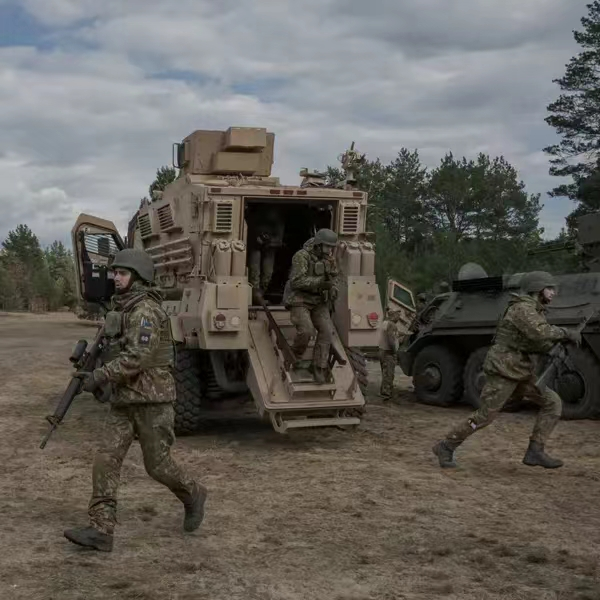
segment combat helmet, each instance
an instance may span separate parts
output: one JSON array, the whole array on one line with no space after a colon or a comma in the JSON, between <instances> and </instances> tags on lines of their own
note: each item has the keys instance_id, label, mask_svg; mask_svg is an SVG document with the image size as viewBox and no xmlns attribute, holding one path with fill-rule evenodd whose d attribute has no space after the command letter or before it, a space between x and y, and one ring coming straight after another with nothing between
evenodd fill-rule
<instances>
[{"instance_id":1,"label":"combat helmet","mask_svg":"<svg viewBox=\"0 0 600 600\"><path fill-rule=\"evenodd\" d=\"M321 244L326 246L335 247L337 244L338 235L335 232L329 229L320 229L316 234L314 238L314 244Z\"/></svg>"},{"instance_id":2,"label":"combat helmet","mask_svg":"<svg viewBox=\"0 0 600 600\"><path fill-rule=\"evenodd\" d=\"M527 294L540 292L546 288L556 288L557 284L555 279L550 273L543 271L533 271L524 275L521 281L520 286L522 291Z\"/></svg>"},{"instance_id":3,"label":"combat helmet","mask_svg":"<svg viewBox=\"0 0 600 600\"><path fill-rule=\"evenodd\" d=\"M113 269L120 268L129 270L134 272L145 282L151 283L154 278L154 264L152 259L148 253L143 250L128 248L120 251L116 254L110 268Z\"/></svg>"}]
</instances>

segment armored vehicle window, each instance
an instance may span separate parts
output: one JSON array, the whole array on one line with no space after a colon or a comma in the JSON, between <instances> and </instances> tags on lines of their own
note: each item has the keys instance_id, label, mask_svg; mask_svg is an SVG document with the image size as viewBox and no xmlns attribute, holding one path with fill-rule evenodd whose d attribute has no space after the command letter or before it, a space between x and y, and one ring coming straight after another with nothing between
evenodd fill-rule
<instances>
[{"instance_id":1,"label":"armored vehicle window","mask_svg":"<svg viewBox=\"0 0 600 600\"><path fill-rule=\"evenodd\" d=\"M85 248L91 261L97 264L105 264L108 262L108 258L115 255L119 250L119 249L112 235L106 234L92 234L86 233L84 237Z\"/></svg>"},{"instance_id":2,"label":"armored vehicle window","mask_svg":"<svg viewBox=\"0 0 600 600\"><path fill-rule=\"evenodd\" d=\"M398 285L394 285L393 290L393 297L396 301L409 307L413 308L415 307L411 293L407 290Z\"/></svg>"}]
</instances>

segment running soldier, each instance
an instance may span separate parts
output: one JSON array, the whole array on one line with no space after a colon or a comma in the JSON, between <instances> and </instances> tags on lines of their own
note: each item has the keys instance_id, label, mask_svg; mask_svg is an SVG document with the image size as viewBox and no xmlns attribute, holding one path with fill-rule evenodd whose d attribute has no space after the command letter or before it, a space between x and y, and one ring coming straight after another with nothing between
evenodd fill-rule
<instances>
[{"instance_id":1,"label":"running soldier","mask_svg":"<svg viewBox=\"0 0 600 600\"><path fill-rule=\"evenodd\" d=\"M536 271L525 275L521 283L521 295L513 294L498 326L493 345L488 352L483 366L486 379L481 395L481 406L465 421L449 432L446 437L433 447L433 452L438 458L441 467L455 467L454 452L470 435L490 424L497 416L507 402L512 398L520 400L525 396L540 406L523 463L530 466L541 466L545 468L557 468L563 465L562 461L551 457L545 453L545 444L560 419L562 408L561 399L555 392L547 388L542 394L535 386L535 373L536 363L533 355L548 353L557 342L581 343L581 335L576 331L550 325L544 315L545 309L555 296L557 286L554 279L548 272Z\"/></svg>"},{"instance_id":2,"label":"running soldier","mask_svg":"<svg viewBox=\"0 0 600 600\"><path fill-rule=\"evenodd\" d=\"M110 341L107 355L103 357L103 365L92 372L80 373L84 390L93 393L107 386L111 386L110 408L104 428L104 440L94 458L92 480L93 488L88 510L90 523L88 527L65 530L64 536L73 543L101 551L110 552L113 547L113 538L117 512L117 494L122 463L133 441L137 436L142 450L146 471L152 478L169 488L184 505L184 530L190 532L196 530L203 520L207 490L191 478L171 457L170 449L175 440L174 431L174 415L175 385L171 370L174 352L169 320L161 307L161 296L151 285L154 275L153 261L146 252L134 249L126 249L118 252L112 264L116 293L112 299L112 309L105 317L105 332Z\"/></svg>"}]
</instances>

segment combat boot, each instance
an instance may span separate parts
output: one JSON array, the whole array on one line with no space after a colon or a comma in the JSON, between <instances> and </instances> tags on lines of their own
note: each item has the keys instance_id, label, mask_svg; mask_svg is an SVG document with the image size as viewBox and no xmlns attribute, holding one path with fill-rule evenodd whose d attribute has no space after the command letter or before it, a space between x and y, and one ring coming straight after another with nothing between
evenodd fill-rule
<instances>
[{"instance_id":1,"label":"combat boot","mask_svg":"<svg viewBox=\"0 0 600 600\"><path fill-rule=\"evenodd\" d=\"M534 441L530 441L528 448L523 459L523 464L530 466L541 466L545 468L558 468L563 466L563 461L551 457L545 453L543 444Z\"/></svg>"},{"instance_id":2,"label":"combat boot","mask_svg":"<svg viewBox=\"0 0 600 600\"><path fill-rule=\"evenodd\" d=\"M184 503L185 513L183 527L186 532L191 532L196 530L201 524L204 518L204 507L208 493L206 488L202 484L197 484L193 495L192 500L189 504Z\"/></svg>"},{"instance_id":3,"label":"combat boot","mask_svg":"<svg viewBox=\"0 0 600 600\"><path fill-rule=\"evenodd\" d=\"M321 368L314 365L313 366L313 370L312 368L315 383L320 384L325 384L326 382L326 377L327 373L326 369Z\"/></svg>"},{"instance_id":4,"label":"combat boot","mask_svg":"<svg viewBox=\"0 0 600 600\"><path fill-rule=\"evenodd\" d=\"M436 455L439 461L440 467L445 468L456 468L457 464L455 461L454 455L455 447L454 448L445 440L441 440L435 444L432 449L433 453Z\"/></svg>"},{"instance_id":5,"label":"combat boot","mask_svg":"<svg viewBox=\"0 0 600 600\"><path fill-rule=\"evenodd\" d=\"M69 529L64 531L64 536L71 542L81 546L104 552L111 552L113 548L113 535L101 532L93 527L91 526L87 526L89 527Z\"/></svg>"}]
</instances>

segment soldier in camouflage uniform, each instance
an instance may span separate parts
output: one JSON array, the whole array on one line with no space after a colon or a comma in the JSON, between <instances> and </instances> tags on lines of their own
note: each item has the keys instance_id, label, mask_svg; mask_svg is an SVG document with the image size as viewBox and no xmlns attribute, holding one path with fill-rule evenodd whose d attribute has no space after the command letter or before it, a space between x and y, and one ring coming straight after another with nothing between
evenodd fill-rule
<instances>
[{"instance_id":1,"label":"soldier in camouflage uniform","mask_svg":"<svg viewBox=\"0 0 600 600\"><path fill-rule=\"evenodd\" d=\"M248 282L252 286L254 302L266 292L273 274L277 249L282 247L285 226L281 213L272 207L265 214L255 211L249 214L247 219L248 229L251 234L248 241Z\"/></svg>"},{"instance_id":2,"label":"soldier in camouflage uniform","mask_svg":"<svg viewBox=\"0 0 600 600\"><path fill-rule=\"evenodd\" d=\"M498 326L494 342L487 355L483 367L486 379L480 398L481 406L465 421L449 432L444 440L439 441L432 449L442 467L455 467L454 452L458 446L472 434L490 424L511 398L520 399L526 396L540 407L523 463L530 466L541 466L545 468L559 468L563 462L546 455L544 448L547 440L559 421L562 410L560 396L548 388L542 393L535 387L535 374L536 362L533 355L548 353L557 342L581 343L581 336L577 331L549 325L544 315L546 305L550 303L555 294L556 280L547 272L535 271L524 276L521 283L521 295L513 294Z\"/></svg>"},{"instance_id":3,"label":"soldier in camouflage uniform","mask_svg":"<svg viewBox=\"0 0 600 600\"><path fill-rule=\"evenodd\" d=\"M112 310L105 317L105 332L109 342L108 352L103 358L103 365L92 372L78 374L83 380L83 390L93 393L106 386L111 386L110 407L104 430L104 439L93 463L93 489L88 511L90 522L89 527L66 530L64 536L75 544L107 552L112 550L114 528L116 523L117 493L122 463L134 439L139 438L147 473L154 479L169 488L183 504L185 509L184 528L188 532L197 529L203 520L207 490L191 478L171 457L170 449L175 440L174 431L174 415L175 385L171 370L173 362L173 344L168 317L161 308L161 296L150 285L153 279L153 263L151 257L142 250L126 249L117 254L112 264L116 293L112 300Z\"/></svg>"},{"instance_id":4,"label":"soldier in camouflage uniform","mask_svg":"<svg viewBox=\"0 0 600 600\"><path fill-rule=\"evenodd\" d=\"M294 255L289 279L284 290L284 304L291 312L291 320L297 331L292 347L296 358L301 359L307 349L314 326L318 333L314 348L313 359L313 371L316 383L326 383L328 365L333 329L330 313L338 292L338 271L334 254L337 243L337 234L330 229L321 229Z\"/></svg>"},{"instance_id":5,"label":"soldier in camouflage uniform","mask_svg":"<svg viewBox=\"0 0 600 600\"><path fill-rule=\"evenodd\" d=\"M379 349L379 354L382 376L380 391L380 396L384 401L391 400L393 393L394 376L399 347L406 337L407 333L400 323L402 310L388 309L387 314L387 318L383 322L380 330Z\"/></svg>"}]
</instances>

